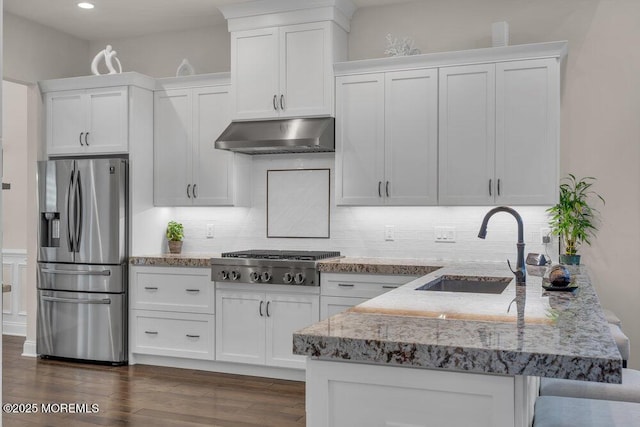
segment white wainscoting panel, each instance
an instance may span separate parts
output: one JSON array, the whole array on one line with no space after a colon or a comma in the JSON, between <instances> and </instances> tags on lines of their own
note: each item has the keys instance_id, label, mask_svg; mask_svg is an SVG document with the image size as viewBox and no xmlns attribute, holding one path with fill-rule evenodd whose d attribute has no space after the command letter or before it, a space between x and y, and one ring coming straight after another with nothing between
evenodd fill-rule
<instances>
[{"instance_id":1,"label":"white wainscoting panel","mask_svg":"<svg viewBox=\"0 0 640 427\"><path fill-rule=\"evenodd\" d=\"M27 259L26 250L19 250L7 249L2 251L3 257L2 280L4 284L10 284L12 287L11 291L3 294L2 309L3 307L3 334L11 335L26 336L26 291Z\"/></svg>"}]
</instances>

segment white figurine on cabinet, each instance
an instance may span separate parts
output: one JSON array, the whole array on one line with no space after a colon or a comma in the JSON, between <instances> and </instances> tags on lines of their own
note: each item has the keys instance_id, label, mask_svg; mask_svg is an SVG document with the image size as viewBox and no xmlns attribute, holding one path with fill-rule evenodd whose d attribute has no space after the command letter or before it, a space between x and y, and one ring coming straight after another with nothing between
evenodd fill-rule
<instances>
[{"instance_id":1,"label":"white figurine on cabinet","mask_svg":"<svg viewBox=\"0 0 640 427\"><path fill-rule=\"evenodd\" d=\"M107 45L106 48L99 52L94 58L91 64L91 70L94 75L101 75L98 69L98 65L103 58L107 68L109 72L108 74L113 74L122 73L122 67L120 62L116 56L117 52L113 50L111 45ZM118 67L118 70L115 69L112 62L114 59Z\"/></svg>"}]
</instances>

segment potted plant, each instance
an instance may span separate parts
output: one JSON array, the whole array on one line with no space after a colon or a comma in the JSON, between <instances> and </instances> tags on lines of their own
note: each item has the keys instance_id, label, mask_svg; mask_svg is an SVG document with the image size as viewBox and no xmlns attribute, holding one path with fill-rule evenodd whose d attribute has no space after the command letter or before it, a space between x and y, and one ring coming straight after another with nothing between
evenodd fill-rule
<instances>
[{"instance_id":1,"label":"potted plant","mask_svg":"<svg viewBox=\"0 0 640 427\"><path fill-rule=\"evenodd\" d=\"M551 232L560 238L564 251L560 256L560 263L565 264L576 265L580 264L580 257L577 253L582 242L590 245L590 237L594 236L597 230L596 223L600 212L589 204L590 200L596 197L604 203L604 199L591 188L596 179L592 177L586 177L578 179L570 173L567 177L563 178L560 187L559 203L546 210L550 215L550 222Z\"/></svg>"},{"instance_id":2,"label":"potted plant","mask_svg":"<svg viewBox=\"0 0 640 427\"><path fill-rule=\"evenodd\" d=\"M184 228L182 224L171 220L168 224L166 231L166 235L168 242L169 252L173 254L177 254L181 253L184 235Z\"/></svg>"}]
</instances>

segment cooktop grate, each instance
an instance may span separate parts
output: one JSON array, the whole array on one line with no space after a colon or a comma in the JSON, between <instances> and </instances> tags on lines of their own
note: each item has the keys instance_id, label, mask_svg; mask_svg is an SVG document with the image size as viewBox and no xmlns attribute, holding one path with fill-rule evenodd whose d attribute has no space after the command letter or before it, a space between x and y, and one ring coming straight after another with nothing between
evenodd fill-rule
<instances>
[{"instance_id":1,"label":"cooktop grate","mask_svg":"<svg viewBox=\"0 0 640 427\"><path fill-rule=\"evenodd\" d=\"M337 251L314 251L268 250L247 250L245 251L228 252L220 254L224 258L241 258L262 259L285 260L290 260L315 261L328 258L339 257L341 252Z\"/></svg>"}]
</instances>

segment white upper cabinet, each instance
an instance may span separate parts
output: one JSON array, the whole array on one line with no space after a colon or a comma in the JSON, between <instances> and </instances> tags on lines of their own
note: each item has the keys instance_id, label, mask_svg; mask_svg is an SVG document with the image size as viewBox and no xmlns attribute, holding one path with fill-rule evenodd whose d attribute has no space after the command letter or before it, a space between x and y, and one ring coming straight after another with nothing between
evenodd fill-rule
<instances>
[{"instance_id":1,"label":"white upper cabinet","mask_svg":"<svg viewBox=\"0 0 640 427\"><path fill-rule=\"evenodd\" d=\"M557 61L550 59L517 61L496 64L496 178L501 187L496 193L496 202L500 204L556 204L557 198L559 143L559 74Z\"/></svg>"},{"instance_id":2,"label":"white upper cabinet","mask_svg":"<svg viewBox=\"0 0 640 427\"><path fill-rule=\"evenodd\" d=\"M333 62L338 59L343 59L347 49L334 49L335 39L346 40L346 32L333 23L327 21L232 32L231 38L231 69L233 93L232 107L234 120L251 119L262 119L280 117L325 116L333 115Z\"/></svg>"},{"instance_id":3,"label":"white upper cabinet","mask_svg":"<svg viewBox=\"0 0 640 427\"><path fill-rule=\"evenodd\" d=\"M383 205L382 190L384 175L384 74L369 74L362 76L346 76L336 78L336 194L336 203L340 205Z\"/></svg>"},{"instance_id":4,"label":"white upper cabinet","mask_svg":"<svg viewBox=\"0 0 640 427\"><path fill-rule=\"evenodd\" d=\"M116 87L48 92L45 96L47 131L46 135L48 155L69 155L123 153L128 152L128 88L124 86Z\"/></svg>"},{"instance_id":5,"label":"white upper cabinet","mask_svg":"<svg viewBox=\"0 0 640 427\"><path fill-rule=\"evenodd\" d=\"M250 179L249 162L244 155L240 155L214 148L214 142L230 122L230 88L228 83L202 86L200 81L195 87L160 90L155 92L154 127L154 205L159 206L230 206L247 204L249 195L248 183ZM168 85L171 79L164 79L164 84Z\"/></svg>"},{"instance_id":6,"label":"white upper cabinet","mask_svg":"<svg viewBox=\"0 0 640 427\"><path fill-rule=\"evenodd\" d=\"M495 141L495 64L483 64L457 67L440 68L439 133L439 200L442 205L489 205L494 203L495 181L494 177L495 161L494 153Z\"/></svg>"},{"instance_id":7,"label":"white upper cabinet","mask_svg":"<svg viewBox=\"0 0 640 427\"><path fill-rule=\"evenodd\" d=\"M554 204L557 197L559 133L558 129L559 107L559 86L558 65L556 59L541 59L504 62L490 64L440 68L439 200L442 205L490 205L494 204L531 205Z\"/></svg>"},{"instance_id":8,"label":"white upper cabinet","mask_svg":"<svg viewBox=\"0 0 640 427\"><path fill-rule=\"evenodd\" d=\"M343 205L436 205L437 199L437 69L418 70L343 76L336 78L336 177L337 203Z\"/></svg>"}]
</instances>

